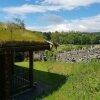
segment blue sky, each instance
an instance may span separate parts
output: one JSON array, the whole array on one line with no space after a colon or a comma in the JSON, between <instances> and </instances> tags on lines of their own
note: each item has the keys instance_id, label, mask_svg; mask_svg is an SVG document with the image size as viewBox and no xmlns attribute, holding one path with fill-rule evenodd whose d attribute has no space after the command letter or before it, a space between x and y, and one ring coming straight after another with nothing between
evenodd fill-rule
<instances>
[{"instance_id":1,"label":"blue sky","mask_svg":"<svg viewBox=\"0 0 100 100\"><path fill-rule=\"evenodd\" d=\"M3 22L9 22L13 21L14 18L20 18L24 20L26 25L26 28L31 30L38 31L73 31L71 30L78 31L90 31L88 32L100 31L100 0L0 0L0 21Z\"/></svg>"}]
</instances>

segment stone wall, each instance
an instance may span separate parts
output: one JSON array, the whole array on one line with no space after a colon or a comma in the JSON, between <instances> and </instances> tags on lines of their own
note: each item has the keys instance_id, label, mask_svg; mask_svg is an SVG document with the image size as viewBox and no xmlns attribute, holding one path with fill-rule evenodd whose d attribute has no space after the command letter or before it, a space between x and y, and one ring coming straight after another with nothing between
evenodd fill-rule
<instances>
[{"instance_id":1,"label":"stone wall","mask_svg":"<svg viewBox=\"0 0 100 100\"><path fill-rule=\"evenodd\" d=\"M56 61L67 62L87 62L92 60L93 59L100 59L100 48L89 48L87 49L80 50L66 51L61 51L57 53L56 57Z\"/></svg>"}]
</instances>

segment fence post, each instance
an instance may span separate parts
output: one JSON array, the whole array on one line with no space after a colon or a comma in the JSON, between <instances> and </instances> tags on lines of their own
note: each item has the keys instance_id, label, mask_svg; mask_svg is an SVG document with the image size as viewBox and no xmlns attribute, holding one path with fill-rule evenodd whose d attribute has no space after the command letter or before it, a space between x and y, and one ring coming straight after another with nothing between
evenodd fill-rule
<instances>
[{"instance_id":1,"label":"fence post","mask_svg":"<svg viewBox=\"0 0 100 100\"><path fill-rule=\"evenodd\" d=\"M30 50L29 53L29 75L30 87L34 86L33 85L33 51Z\"/></svg>"}]
</instances>

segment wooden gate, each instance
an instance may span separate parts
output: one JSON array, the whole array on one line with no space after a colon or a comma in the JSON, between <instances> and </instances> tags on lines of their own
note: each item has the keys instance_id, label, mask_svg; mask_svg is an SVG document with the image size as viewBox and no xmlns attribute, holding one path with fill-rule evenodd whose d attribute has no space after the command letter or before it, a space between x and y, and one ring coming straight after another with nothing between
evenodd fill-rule
<instances>
[{"instance_id":1,"label":"wooden gate","mask_svg":"<svg viewBox=\"0 0 100 100\"><path fill-rule=\"evenodd\" d=\"M17 66L14 66L13 74L12 81L12 93L15 93L30 86L29 75L29 70L30 69Z\"/></svg>"}]
</instances>

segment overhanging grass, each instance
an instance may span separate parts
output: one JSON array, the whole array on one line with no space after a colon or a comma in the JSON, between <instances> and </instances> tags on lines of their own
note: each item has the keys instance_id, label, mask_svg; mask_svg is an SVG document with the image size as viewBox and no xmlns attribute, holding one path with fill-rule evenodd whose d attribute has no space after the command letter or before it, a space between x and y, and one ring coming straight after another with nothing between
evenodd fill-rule
<instances>
[{"instance_id":1,"label":"overhanging grass","mask_svg":"<svg viewBox=\"0 0 100 100\"><path fill-rule=\"evenodd\" d=\"M23 33L23 30L18 30L20 29L16 30L11 33L10 31L6 30L0 30L0 41L33 41L38 42L36 41L43 42L44 42L44 39L42 37L38 36L33 33L29 31L26 31L26 29ZM11 35L12 33L12 37L11 39Z\"/></svg>"},{"instance_id":2,"label":"overhanging grass","mask_svg":"<svg viewBox=\"0 0 100 100\"><path fill-rule=\"evenodd\" d=\"M33 32L22 28L17 25L13 24L9 27L8 28L8 24L4 23L0 23L0 42L5 41L31 41L40 42L44 42L45 40L40 36L33 33Z\"/></svg>"}]
</instances>

